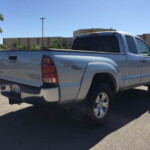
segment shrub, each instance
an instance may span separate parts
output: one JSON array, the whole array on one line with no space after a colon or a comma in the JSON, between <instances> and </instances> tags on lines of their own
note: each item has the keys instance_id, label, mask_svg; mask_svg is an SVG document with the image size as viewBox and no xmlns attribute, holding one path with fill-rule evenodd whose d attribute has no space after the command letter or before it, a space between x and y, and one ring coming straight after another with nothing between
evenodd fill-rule
<instances>
[{"instance_id":1,"label":"shrub","mask_svg":"<svg viewBox=\"0 0 150 150\"><path fill-rule=\"evenodd\" d=\"M41 46L36 44L32 44L29 49L32 50L38 50L42 49Z\"/></svg>"},{"instance_id":2,"label":"shrub","mask_svg":"<svg viewBox=\"0 0 150 150\"><path fill-rule=\"evenodd\" d=\"M14 49L19 49L19 40L17 39L14 40L16 41L12 44Z\"/></svg>"},{"instance_id":3,"label":"shrub","mask_svg":"<svg viewBox=\"0 0 150 150\"><path fill-rule=\"evenodd\" d=\"M25 44L23 45L19 45L18 48L20 50L27 50L28 49L26 45Z\"/></svg>"},{"instance_id":4,"label":"shrub","mask_svg":"<svg viewBox=\"0 0 150 150\"><path fill-rule=\"evenodd\" d=\"M70 44L65 44L63 47L65 48L63 49L69 49L72 48L68 45Z\"/></svg>"},{"instance_id":5,"label":"shrub","mask_svg":"<svg viewBox=\"0 0 150 150\"><path fill-rule=\"evenodd\" d=\"M8 49L8 46L6 45L0 44L0 49L3 50Z\"/></svg>"},{"instance_id":6,"label":"shrub","mask_svg":"<svg viewBox=\"0 0 150 150\"><path fill-rule=\"evenodd\" d=\"M53 41L53 45L52 46L48 46L48 48L52 48L61 49L69 49L71 47L67 44L63 44L63 42L62 38L59 38Z\"/></svg>"}]
</instances>

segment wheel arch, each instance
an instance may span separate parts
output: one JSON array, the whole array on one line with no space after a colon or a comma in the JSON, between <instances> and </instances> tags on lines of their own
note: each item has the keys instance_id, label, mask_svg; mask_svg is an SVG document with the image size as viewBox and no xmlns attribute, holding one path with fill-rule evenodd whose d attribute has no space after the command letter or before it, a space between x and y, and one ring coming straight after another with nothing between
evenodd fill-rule
<instances>
[{"instance_id":1,"label":"wheel arch","mask_svg":"<svg viewBox=\"0 0 150 150\"><path fill-rule=\"evenodd\" d=\"M100 63L89 64L86 69L82 79L80 89L76 100L79 101L85 99L90 89L96 84L96 85L102 83L107 83L111 88L114 94L118 91L119 85L119 71L113 65L106 63L102 63L104 62Z\"/></svg>"},{"instance_id":2,"label":"wheel arch","mask_svg":"<svg viewBox=\"0 0 150 150\"><path fill-rule=\"evenodd\" d=\"M91 89L96 86L102 83L105 83L109 85L113 93L115 94L117 89L117 84L115 79L113 75L109 73L96 73L93 78L92 81L90 88Z\"/></svg>"}]
</instances>

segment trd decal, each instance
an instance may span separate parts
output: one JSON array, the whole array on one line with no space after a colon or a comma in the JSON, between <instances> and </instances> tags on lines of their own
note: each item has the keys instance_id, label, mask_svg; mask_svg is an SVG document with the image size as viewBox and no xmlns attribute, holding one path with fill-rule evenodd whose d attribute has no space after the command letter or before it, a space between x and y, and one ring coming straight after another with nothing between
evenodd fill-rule
<instances>
[{"instance_id":1,"label":"trd decal","mask_svg":"<svg viewBox=\"0 0 150 150\"><path fill-rule=\"evenodd\" d=\"M70 67L74 69L75 70L81 70L83 69L79 66L78 66L72 62L70 61L61 61L62 64L66 67Z\"/></svg>"}]
</instances>

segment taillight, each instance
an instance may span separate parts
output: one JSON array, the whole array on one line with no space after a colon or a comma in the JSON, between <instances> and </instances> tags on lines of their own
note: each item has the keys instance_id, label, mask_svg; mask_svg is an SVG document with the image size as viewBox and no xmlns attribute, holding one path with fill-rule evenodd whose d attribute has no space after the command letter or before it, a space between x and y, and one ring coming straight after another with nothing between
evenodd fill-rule
<instances>
[{"instance_id":1,"label":"taillight","mask_svg":"<svg viewBox=\"0 0 150 150\"><path fill-rule=\"evenodd\" d=\"M50 57L44 55L42 59L42 73L43 83L53 83L57 84L58 83L58 79L57 72L55 65Z\"/></svg>"}]
</instances>

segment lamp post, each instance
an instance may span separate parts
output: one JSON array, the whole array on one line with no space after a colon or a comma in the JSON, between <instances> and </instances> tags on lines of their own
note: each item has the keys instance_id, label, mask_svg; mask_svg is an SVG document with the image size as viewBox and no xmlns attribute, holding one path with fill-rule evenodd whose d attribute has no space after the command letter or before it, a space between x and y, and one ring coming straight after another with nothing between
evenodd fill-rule
<instances>
[{"instance_id":1,"label":"lamp post","mask_svg":"<svg viewBox=\"0 0 150 150\"><path fill-rule=\"evenodd\" d=\"M43 42L44 38L43 40L44 36L44 19L46 18L43 17L39 19L43 20L42 21L42 50L44 46L43 45L44 43Z\"/></svg>"}]
</instances>

